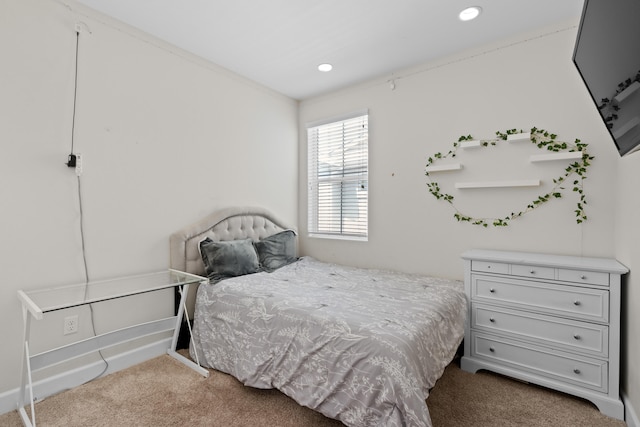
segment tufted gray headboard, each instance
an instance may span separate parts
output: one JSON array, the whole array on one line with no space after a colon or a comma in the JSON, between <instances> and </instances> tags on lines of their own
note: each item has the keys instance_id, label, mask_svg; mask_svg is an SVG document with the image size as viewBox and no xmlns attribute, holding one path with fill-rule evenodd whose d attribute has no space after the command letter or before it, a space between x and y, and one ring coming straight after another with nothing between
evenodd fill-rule
<instances>
[{"instance_id":1,"label":"tufted gray headboard","mask_svg":"<svg viewBox=\"0 0 640 427\"><path fill-rule=\"evenodd\" d=\"M215 241L226 241L250 238L256 241L290 228L285 226L283 222L277 219L265 209L256 207L233 207L217 211L198 221L170 235L170 268L194 274L206 276L198 246L200 241L208 237ZM190 316L192 316L196 293L193 287L189 293L187 308Z\"/></svg>"}]
</instances>

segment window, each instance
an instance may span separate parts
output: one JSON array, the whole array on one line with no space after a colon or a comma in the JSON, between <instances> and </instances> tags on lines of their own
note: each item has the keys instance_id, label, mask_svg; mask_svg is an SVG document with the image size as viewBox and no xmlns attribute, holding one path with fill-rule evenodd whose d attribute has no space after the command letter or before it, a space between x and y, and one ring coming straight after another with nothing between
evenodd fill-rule
<instances>
[{"instance_id":1,"label":"window","mask_svg":"<svg viewBox=\"0 0 640 427\"><path fill-rule=\"evenodd\" d=\"M339 119L308 126L308 223L310 235L329 237L341 237L355 239L366 239L368 234L368 111L356 113Z\"/></svg>"}]
</instances>

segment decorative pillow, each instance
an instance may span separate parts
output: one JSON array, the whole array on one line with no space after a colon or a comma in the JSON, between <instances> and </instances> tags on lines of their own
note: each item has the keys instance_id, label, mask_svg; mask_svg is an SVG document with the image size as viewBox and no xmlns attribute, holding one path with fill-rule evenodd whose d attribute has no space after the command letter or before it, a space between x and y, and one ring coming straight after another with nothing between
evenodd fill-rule
<instances>
[{"instance_id":1,"label":"decorative pillow","mask_svg":"<svg viewBox=\"0 0 640 427\"><path fill-rule=\"evenodd\" d=\"M219 281L225 278L233 277L258 272L260 267L257 255L251 239L214 242L209 238L205 238L199 245L201 255L208 278L215 282Z\"/></svg>"},{"instance_id":2,"label":"decorative pillow","mask_svg":"<svg viewBox=\"0 0 640 427\"><path fill-rule=\"evenodd\" d=\"M275 234L253 243L257 252L259 261L263 269L270 272L289 264L298 260L296 253L296 233L292 230L286 230Z\"/></svg>"}]
</instances>

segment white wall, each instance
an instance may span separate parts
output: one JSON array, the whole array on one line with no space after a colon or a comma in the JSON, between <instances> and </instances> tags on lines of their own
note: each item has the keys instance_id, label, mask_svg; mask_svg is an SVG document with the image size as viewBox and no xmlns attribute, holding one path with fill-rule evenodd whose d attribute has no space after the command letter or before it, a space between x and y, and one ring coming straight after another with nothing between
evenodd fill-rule
<instances>
[{"instance_id":1,"label":"white wall","mask_svg":"<svg viewBox=\"0 0 640 427\"><path fill-rule=\"evenodd\" d=\"M622 382L622 387L636 412L636 418L640 413L640 367L638 363L638 355L640 355L640 301L640 276L638 272L640 268L640 230L638 215L640 211L640 198L637 186L640 181L640 153L636 152L625 157L620 160L617 186L618 190L618 196L616 206L616 254L618 259L630 269L623 291L623 339L622 343L623 359L623 368L626 374Z\"/></svg>"},{"instance_id":2,"label":"white wall","mask_svg":"<svg viewBox=\"0 0 640 427\"><path fill-rule=\"evenodd\" d=\"M0 352L0 393L18 387L22 341L22 318L16 290L83 282L84 276L79 227L80 216L76 175L64 165L70 151L75 57L75 23L83 22L79 48L75 150L86 158L81 181L88 269L91 280L168 268L168 238L171 233L218 208L233 205L258 205L273 211L289 223L297 223L297 102L243 79L238 76L73 3L65 4L48 0L6 0L0 3L0 50L3 54L0 70L0 193L1 201L0 238L0 334L4 351ZM62 337L62 313L53 314L34 326L34 348L43 349L90 332L87 311L80 311L80 335ZM100 332L134 317L147 317L157 304L170 311L171 301L166 295L159 301L140 300L134 313L96 307L96 327Z\"/></svg>"},{"instance_id":3,"label":"white wall","mask_svg":"<svg viewBox=\"0 0 640 427\"><path fill-rule=\"evenodd\" d=\"M594 256L617 257L632 268L639 228L633 221L639 201L632 184L639 182L634 158L621 161L571 60L578 23L570 22L562 26L544 29L436 62L396 73L362 85L300 102L300 213L301 247L305 253L323 260L364 266L421 272L462 279L463 275L460 254L469 248L486 248ZM534 126L554 132L563 140L581 139L595 157L585 182L588 221L577 226L574 215L577 199L571 192L514 221L506 228L483 228L455 221L451 206L434 198L427 190L424 169L427 157L437 152L447 152L459 136L471 134L477 138L492 138L495 131L515 128L527 130ZM363 108L369 108L370 144L369 223L370 235L368 243L308 238L306 226L306 123ZM503 216L522 207L519 190L501 192L502 197L495 197L496 190L450 190L452 194L473 211L494 210ZM627 310L624 360L637 360L639 340L630 333L640 327L640 307L638 292L630 290L625 302ZM481 162L470 165L502 171L512 159L502 148L486 148ZM625 389L635 408L640 408L640 372L625 362L623 373ZM622 165L626 174L618 182L617 171ZM472 162L471 155L464 151L465 161ZM395 91L388 83L395 78Z\"/></svg>"},{"instance_id":4,"label":"white wall","mask_svg":"<svg viewBox=\"0 0 640 427\"><path fill-rule=\"evenodd\" d=\"M307 238L302 233L302 246L306 252L331 261L346 259L355 264L407 270L415 270L448 276L462 277L460 253L473 246L596 256L614 256L613 214L615 179L612 173L618 162L617 154L600 122L571 60L576 28L570 24L564 29L546 29L546 35L524 33L521 37L420 67L395 73L395 90L391 90L387 77L361 86L302 102L300 106L300 163L306 166L305 123L344 112L368 107L370 115L370 237L368 243L349 243ZM459 136L470 134L477 138L493 138L495 131L515 128L527 130L534 126L550 130L569 142L577 138L589 144L589 150L596 158L589 170L585 186L588 200L587 213L590 219L582 225L576 225L574 211L577 200L570 191L563 199L555 200L500 229L483 229L453 220L454 209L428 194L424 169L428 155L448 151ZM505 215L527 205L518 199L518 191L511 191L508 197L492 198L499 190L456 191L451 192L463 203L465 198L477 199L477 206L471 205L470 211L483 211L483 199L495 201L495 212ZM478 149L484 157L474 167L486 162L495 169L509 168L508 162L521 160L510 158L498 148ZM300 200L306 200L306 167L301 169ZM302 203L299 218L306 218L306 206ZM465 161L474 162L469 152L464 152ZM559 176L563 169L561 164L557 173L549 177ZM512 179L511 171L503 179ZM446 173L436 179L447 179Z\"/></svg>"}]
</instances>

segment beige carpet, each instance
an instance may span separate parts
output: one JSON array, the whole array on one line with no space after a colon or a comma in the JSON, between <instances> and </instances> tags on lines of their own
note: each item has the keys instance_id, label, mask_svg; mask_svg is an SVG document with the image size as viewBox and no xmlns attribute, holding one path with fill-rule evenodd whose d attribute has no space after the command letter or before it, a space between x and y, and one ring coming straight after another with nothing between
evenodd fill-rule
<instances>
[{"instance_id":1,"label":"beige carpet","mask_svg":"<svg viewBox=\"0 0 640 427\"><path fill-rule=\"evenodd\" d=\"M342 424L298 405L292 400L275 390L259 390L243 386L232 377L215 371L206 379L168 356L162 356L51 397L36 405L37 425L45 427L102 426L191 426L234 427L242 426L315 427L341 426ZM446 370L427 400L435 427L459 427L463 426L492 427L504 426L595 427L624 427L625 423L601 415L594 406L583 400L488 373L469 374L460 370L455 361ZM12 427L21 425L17 411L0 416L0 426Z\"/></svg>"}]
</instances>

